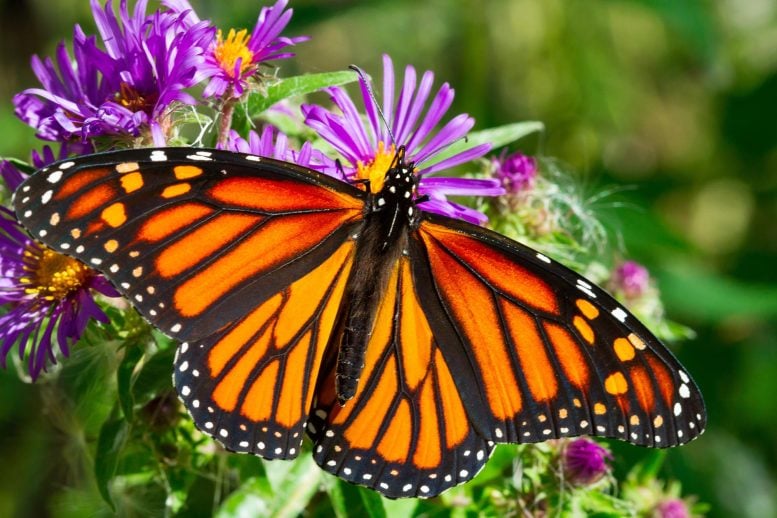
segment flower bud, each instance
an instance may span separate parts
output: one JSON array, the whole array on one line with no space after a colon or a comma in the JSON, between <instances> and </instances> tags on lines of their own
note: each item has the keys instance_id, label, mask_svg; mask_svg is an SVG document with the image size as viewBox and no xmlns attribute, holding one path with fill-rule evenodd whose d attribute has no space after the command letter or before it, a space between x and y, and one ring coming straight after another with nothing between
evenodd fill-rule
<instances>
[{"instance_id":1,"label":"flower bud","mask_svg":"<svg viewBox=\"0 0 777 518\"><path fill-rule=\"evenodd\" d=\"M564 474L568 480L577 485L589 485L601 479L609 470L608 460L612 459L610 452L594 441L587 438L577 438L566 444L562 453Z\"/></svg>"}]
</instances>

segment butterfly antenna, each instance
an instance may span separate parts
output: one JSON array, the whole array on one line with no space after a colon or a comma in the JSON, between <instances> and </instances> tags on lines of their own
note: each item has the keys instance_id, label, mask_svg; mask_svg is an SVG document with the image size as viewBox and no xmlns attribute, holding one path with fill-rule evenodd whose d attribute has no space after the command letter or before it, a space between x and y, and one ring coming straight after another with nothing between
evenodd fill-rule
<instances>
[{"instance_id":1,"label":"butterfly antenna","mask_svg":"<svg viewBox=\"0 0 777 518\"><path fill-rule=\"evenodd\" d=\"M376 98L368 80L367 81L366 75L357 65L349 65L349 68L357 73L362 81L380 117L384 124L391 139L391 144L396 145L396 139L394 136L390 126Z\"/></svg>"}]
</instances>

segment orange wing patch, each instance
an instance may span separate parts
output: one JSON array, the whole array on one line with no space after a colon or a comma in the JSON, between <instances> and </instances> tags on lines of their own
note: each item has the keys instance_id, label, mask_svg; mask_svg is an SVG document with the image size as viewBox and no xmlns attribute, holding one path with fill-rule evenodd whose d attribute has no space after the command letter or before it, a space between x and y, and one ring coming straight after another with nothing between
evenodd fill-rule
<instances>
[{"instance_id":1,"label":"orange wing patch","mask_svg":"<svg viewBox=\"0 0 777 518\"><path fill-rule=\"evenodd\" d=\"M204 257L215 258L207 268L202 268L181 285L176 291L174 297L175 306L183 316L190 317L200 314L244 280L251 278L260 273L266 274L293 258L302 255L346 222L351 215L342 213L314 213L284 216L269 221L255 230L248 231L260 221L260 216L250 215L225 215L210 222L170 247L161 255L157 264L161 274L167 276L176 275L202 261ZM229 242L234 243L222 253L215 254ZM235 221L234 225L224 225L227 218Z\"/></svg>"},{"instance_id":2,"label":"orange wing patch","mask_svg":"<svg viewBox=\"0 0 777 518\"><path fill-rule=\"evenodd\" d=\"M81 171L76 174L64 180L60 188L54 196L54 200L63 200L72 196L84 188L108 177L111 173L110 169L106 168L95 168Z\"/></svg>"},{"instance_id":3,"label":"orange wing patch","mask_svg":"<svg viewBox=\"0 0 777 518\"><path fill-rule=\"evenodd\" d=\"M558 313L558 301L552 289L543 279L523 268L510 258L482 242L448 228L435 224L423 223L421 235L425 242L428 250L436 255L443 252L440 248L441 244L457 257L466 258L467 266L489 281L489 283L525 304L549 313Z\"/></svg>"},{"instance_id":4,"label":"orange wing patch","mask_svg":"<svg viewBox=\"0 0 777 518\"><path fill-rule=\"evenodd\" d=\"M271 213L288 212L299 210L342 210L346 209L358 211L362 210L362 202L351 197L318 186L302 184L298 182L287 180L248 178L227 178L215 186L209 191L210 196L218 202L227 204L237 207L243 207Z\"/></svg>"},{"instance_id":5,"label":"orange wing patch","mask_svg":"<svg viewBox=\"0 0 777 518\"><path fill-rule=\"evenodd\" d=\"M137 239L141 241L158 242L181 231L185 228L189 227L196 226L205 218L213 214L216 210L201 203L189 202L191 203L180 204L168 209L155 214L144 221L137 233Z\"/></svg>"}]
</instances>

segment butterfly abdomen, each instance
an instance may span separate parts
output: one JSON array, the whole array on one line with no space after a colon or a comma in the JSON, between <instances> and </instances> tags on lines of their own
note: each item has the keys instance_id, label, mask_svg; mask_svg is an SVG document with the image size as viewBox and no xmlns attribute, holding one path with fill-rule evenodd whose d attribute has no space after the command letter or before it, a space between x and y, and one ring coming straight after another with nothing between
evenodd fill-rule
<instances>
[{"instance_id":1,"label":"butterfly abdomen","mask_svg":"<svg viewBox=\"0 0 777 518\"><path fill-rule=\"evenodd\" d=\"M336 373L336 392L341 405L355 395L363 368L366 348L371 336L379 306L391 277L398 266L400 257L407 246L409 230L415 218L415 205L412 198L416 181L410 169L393 168L387 173L383 189L373 197L361 231L359 235L353 270L349 279L345 297L348 309L343 318L343 331L340 339Z\"/></svg>"}]
</instances>

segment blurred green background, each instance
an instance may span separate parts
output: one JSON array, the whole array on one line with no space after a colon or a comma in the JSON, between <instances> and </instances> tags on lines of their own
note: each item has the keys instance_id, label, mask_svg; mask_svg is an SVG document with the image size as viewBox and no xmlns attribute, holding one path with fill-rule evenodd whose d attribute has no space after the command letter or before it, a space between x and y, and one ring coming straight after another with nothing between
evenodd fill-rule
<instances>
[{"instance_id":1,"label":"blurred green background","mask_svg":"<svg viewBox=\"0 0 777 518\"><path fill-rule=\"evenodd\" d=\"M475 115L478 129L523 120L542 120L548 129L540 139L523 143L525 152L556 157L569 165L586 185L626 185L633 188L619 196L625 206L614 213L627 255L647 265L655 276L670 318L696 329L698 338L672 347L703 389L709 412L709 429L698 441L670 453L663 475L681 480L685 491L712 505L710 516L776 516L777 512L777 174L777 3L772 0L615 0L591 2L576 0L434 1L382 0L363 2L340 0L329 2L297 1L288 35L309 34L312 40L297 47L298 58L282 63L284 74L340 70L353 62L380 78L380 54L389 53L399 65L410 63L452 84L458 92L453 109ZM31 516L44 511L48 491L67 491L76 453L62 447L65 409L41 405L41 390L0 372L0 503L0 515L12 499L29 499ZM0 9L0 155L26 158L37 143L31 130L14 118L11 97L22 88L38 86L28 66L31 54L51 55L57 41L71 38L74 22L94 31L87 0L1 0ZM260 3L246 0L232 3L193 2L201 17L214 19L220 27L252 27ZM636 448L616 446L619 470L643 453Z\"/></svg>"}]
</instances>

